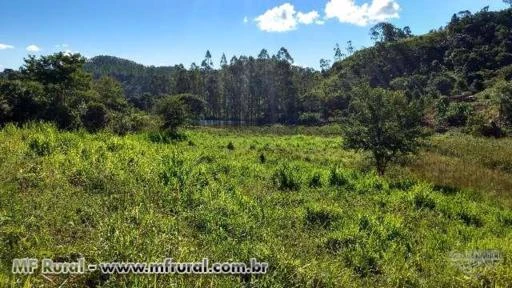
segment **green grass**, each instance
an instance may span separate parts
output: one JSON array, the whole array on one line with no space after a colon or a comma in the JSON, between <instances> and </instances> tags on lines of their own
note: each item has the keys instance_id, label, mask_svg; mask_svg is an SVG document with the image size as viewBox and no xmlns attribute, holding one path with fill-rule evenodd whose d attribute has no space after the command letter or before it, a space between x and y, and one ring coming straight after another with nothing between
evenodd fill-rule
<instances>
[{"instance_id":1,"label":"green grass","mask_svg":"<svg viewBox=\"0 0 512 288\"><path fill-rule=\"evenodd\" d=\"M408 170L407 175L413 175L418 178L448 189L469 189L492 197L497 201L512 207L512 138L497 139L483 138L478 138L463 134L456 133L432 137L428 147L422 151L417 159L406 165L408 169L396 169L399 174L404 174L404 170Z\"/></svg>"},{"instance_id":2,"label":"green grass","mask_svg":"<svg viewBox=\"0 0 512 288\"><path fill-rule=\"evenodd\" d=\"M49 125L35 125L23 128L7 126L0 133L0 287L40 286L57 287L66 280L65 287L241 287L240 276L114 275L108 277L95 274L69 277L15 276L10 273L12 258L28 257L71 260L81 255L90 263L108 261L160 261L168 256L183 262L198 261L207 256L212 261L248 261L251 257L270 263L270 271L265 275L252 277L252 287L462 287L493 285L504 287L512 283L512 210L485 195L466 188L448 192L421 180L417 172L408 179L380 178L372 172L361 172L361 155L342 150L340 137L303 128L303 135L290 135L281 128L274 130L193 129L186 132L188 140L166 144L145 133L121 137L105 134L59 132ZM464 272L450 261L449 253L484 249L500 249L505 259L498 264L483 266Z\"/></svg>"}]
</instances>

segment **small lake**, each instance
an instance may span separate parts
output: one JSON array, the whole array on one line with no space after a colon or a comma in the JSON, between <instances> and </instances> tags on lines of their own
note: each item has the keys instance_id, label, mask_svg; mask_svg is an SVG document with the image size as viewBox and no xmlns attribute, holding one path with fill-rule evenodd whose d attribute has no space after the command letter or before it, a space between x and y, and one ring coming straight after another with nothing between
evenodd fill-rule
<instances>
[{"instance_id":1,"label":"small lake","mask_svg":"<svg viewBox=\"0 0 512 288\"><path fill-rule=\"evenodd\" d=\"M227 120L199 120L197 124L201 126L220 127L239 127L254 126L257 124L252 122L247 121Z\"/></svg>"}]
</instances>

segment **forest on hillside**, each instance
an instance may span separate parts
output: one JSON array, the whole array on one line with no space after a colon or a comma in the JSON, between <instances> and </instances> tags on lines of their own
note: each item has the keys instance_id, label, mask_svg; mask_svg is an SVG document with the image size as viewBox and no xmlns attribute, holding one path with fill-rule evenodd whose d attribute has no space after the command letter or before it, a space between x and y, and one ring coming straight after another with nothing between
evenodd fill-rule
<instances>
[{"instance_id":1,"label":"forest on hillside","mask_svg":"<svg viewBox=\"0 0 512 288\"><path fill-rule=\"evenodd\" d=\"M240 121L250 124L292 124L315 125L340 121L348 112L354 89L366 84L404 93L409 100L422 102L425 110L424 125L440 132L456 127L466 127L467 131L489 136L504 136L511 125L512 35L512 8L494 13L485 8L473 15L467 10L454 15L448 24L425 35L414 36L409 27L399 28L389 23L379 23L370 30L370 36L375 42L375 46L356 51L349 40L344 49L337 44L334 50L334 65L330 60L320 59L322 71L296 66L291 53L284 46L273 56L264 48L257 57L235 56L229 59L223 54L219 65L214 65L209 50L200 65L192 64L188 69L181 65L169 67L148 67L126 60L110 56L102 56L86 59L79 55L58 54L37 58L30 56L19 71L7 70L0 74L0 124L12 121L21 123L38 119L56 122L59 127L75 129L84 126L87 121L94 122L88 126L111 127L120 132L135 130L150 123L157 103L169 95L195 102L187 115L192 119Z\"/></svg>"}]
</instances>

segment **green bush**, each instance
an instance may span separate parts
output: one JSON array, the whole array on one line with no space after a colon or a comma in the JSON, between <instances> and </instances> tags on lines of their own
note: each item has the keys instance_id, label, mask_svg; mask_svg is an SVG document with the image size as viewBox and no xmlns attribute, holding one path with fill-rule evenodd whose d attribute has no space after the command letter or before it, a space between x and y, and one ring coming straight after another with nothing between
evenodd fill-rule
<instances>
[{"instance_id":1,"label":"green bush","mask_svg":"<svg viewBox=\"0 0 512 288\"><path fill-rule=\"evenodd\" d=\"M121 114L117 113L113 115L109 125L110 130L114 133L120 135L125 135L131 133L145 131L149 131L156 130L160 126L156 118L142 113L137 113L133 112L128 114Z\"/></svg>"},{"instance_id":2,"label":"green bush","mask_svg":"<svg viewBox=\"0 0 512 288\"><path fill-rule=\"evenodd\" d=\"M464 103L454 103L450 104L446 112L445 119L446 123L450 126L454 127L458 127L465 126L467 122L472 111L472 107L468 104Z\"/></svg>"},{"instance_id":3,"label":"green bush","mask_svg":"<svg viewBox=\"0 0 512 288\"><path fill-rule=\"evenodd\" d=\"M492 120L486 121L482 114L476 114L469 118L468 125L469 132L476 136L490 137L499 138L506 136L506 132L499 126L497 122Z\"/></svg>"},{"instance_id":4,"label":"green bush","mask_svg":"<svg viewBox=\"0 0 512 288\"><path fill-rule=\"evenodd\" d=\"M172 134L177 134L177 129L185 123L187 115L186 107L178 98L171 96L167 96L162 98L156 106L156 111L162 118L162 128Z\"/></svg>"},{"instance_id":5,"label":"green bush","mask_svg":"<svg viewBox=\"0 0 512 288\"><path fill-rule=\"evenodd\" d=\"M85 114L82 117L82 122L86 129L90 132L96 132L103 129L107 126L109 119L109 113L107 109L104 104L98 103L91 103L87 105Z\"/></svg>"},{"instance_id":6,"label":"green bush","mask_svg":"<svg viewBox=\"0 0 512 288\"><path fill-rule=\"evenodd\" d=\"M42 137L34 136L29 140L29 144L28 144L30 149L35 155L40 156L47 156L52 154L55 149L55 146L51 139Z\"/></svg>"},{"instance_id":7,"label":"green bush","mask_svg":"<svg viewBox=\"0 0 512 288\"><path fill-rule=\"evenodd\" d=\"M504 84L502 84L497 90L500 108L500 112L501 116L506 124L512 126L512 83L508 82L510 83Z\"/></svg>"},{"instance_id":8,"label":"green bush","mask_svg":"<svg viewBox=\"0 0 512 288\"><path fill-rule=\"evenodd\" d=\"M300 125L313 126L318 125L322 122L320 113L302 113L299 117L298 122Z\"/></svg>"}]
</instances>

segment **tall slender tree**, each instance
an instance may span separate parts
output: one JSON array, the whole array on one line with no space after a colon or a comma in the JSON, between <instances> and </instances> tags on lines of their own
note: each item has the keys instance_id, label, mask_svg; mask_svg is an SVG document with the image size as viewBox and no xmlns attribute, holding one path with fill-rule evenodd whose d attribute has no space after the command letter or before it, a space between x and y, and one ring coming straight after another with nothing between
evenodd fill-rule
<instances>
[{"instance_id":1,"label":"tall slender tree","mask_svg":"<svg viewBox=\"0 0 512 288\"><path fill-rule=\"evenodd\" d=\"M223 68L228 65L226 57L226 56L223 52L220 63L220 67Z\"/></svg>"},{"instance_id":2,"label":"tall slender tree","mask_svg":"<svg viewBox=\"0 0 512 288\"><path fill-rule=\"evenodd\" d=\"M209 70L213 68L213 65L212 56L209 50L206 51L205 57L201 64L203 70Z\"/></svg>"},{"instance_id":3,"label":"tall slender tree","mask_svg":"<svg viewBox=\"0 0 512 288\"><path fill-rule=\"evenodd\" d=\"M342 52L340 47L338 43L337 43L334 49L334 61L337 62L341 61L344 57L345 56Z\"/></svg>"}]
</instances>

